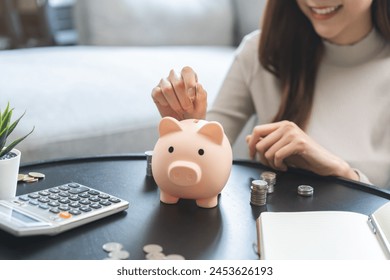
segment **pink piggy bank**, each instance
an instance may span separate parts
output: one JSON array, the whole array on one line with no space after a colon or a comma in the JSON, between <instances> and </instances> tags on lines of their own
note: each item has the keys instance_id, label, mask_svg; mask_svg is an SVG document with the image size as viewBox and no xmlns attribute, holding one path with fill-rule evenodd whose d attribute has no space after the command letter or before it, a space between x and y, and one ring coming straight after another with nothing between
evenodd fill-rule
<instances>
[{"instance_id":1,"label":"pink piggy bank","mask_svg":"<svg viewBox=\"0 0 390 280\"><path fill-rule=\"evenodd\" d=\"M194 199L199 207L208 208L214 207L218 205L218 195L225 186L230 175L232 164L232 148L225 134L222 126L217 122L210 122L203 120L190 119L179 121L170 117L165 117L160 121L159 128L159 132L160 136L153 150L152 163L152 170L155 181L160 189L160 200L165 203L170 204L177 203L180 198L187 199Z\"/></svg>"}]
</instances>

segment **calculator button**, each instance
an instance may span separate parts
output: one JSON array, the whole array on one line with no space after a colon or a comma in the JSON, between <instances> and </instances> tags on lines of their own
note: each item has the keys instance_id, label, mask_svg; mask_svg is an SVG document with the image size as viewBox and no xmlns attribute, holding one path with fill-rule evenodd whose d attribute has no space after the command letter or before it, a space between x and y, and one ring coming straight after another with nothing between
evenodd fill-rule
<instances>
[{"instance_id":1,"label":"calculator button","mask_svg":"<svg viewBox=\"0 0 390 280\"><path fill-rule=\"evenodd\" d=\"M38 202L34 200L30 200L29 203L30 204L35 206L39 204Z\"/></svg>"},{"instance_id":2,"label":"calculator button","mask_svg":"<svg viewBox=\"0 0 390 280\"><path fill-rule=\"evenodd\" d=\"M82 186L81 186L77 188L70 189L68 192L72 194L77 194L91 190L89 188Z\"/></svg>"},{"instance_id":3,"label":"calculator button","mask_svg":"<svg viewBox=\"0 0 390 280\"><path fill-rule=\"evenodd\" d=\"M46 210L49 209L49 208L50 207L45 204L39 204L39 208Z\"/></svg>"},{"instance_id":4,"label":"calculator button","mask_svg":"<svg viewBox=\"0 0 390 280\"><path fill-rule=\"evenodd\" d=\"M63 191L66 191L70 189L70 187L66 186L60 186L57 188Z\"/></svg>"},{"instance_id":5,"label":"calculator button","mask_svg":"<svg viewBox=\"0 0 390 280\"><path fill-rule=\"evenodd\" d=\"M20 198L19 196L19 200L25 201L29 201L29 198L26 196L21 196Z\"/></svg>"},{"instance_id":6,"label":"calculator button","mask_svg":"<svg viewBox=\"0 0 390 280\"><path fill-rule=\"evenodd\" d=\"M28 197L35 199L36 199L40 197L39 195L35 193L30 193L32 194L28 194Z\"/></svg>"},{"instance_id":7,"label":"calculator button","mask_svg":"<svg viewBox=\"0 0 390 280\"><path fill-rule=\"evenodd\" d=\"M70 207L77 208L81 206L78 202L71 202L69 205Z\"/></svg>"},{"instance_id":8,"label":"calculator button","mask_svg":"<svg viewBox=\"0 0 390 280\"><path fill-rule=\"evenodd\" d=\"M48 192L54 193L58 193L61 191L57 188L52 188L48 190L50 191Z\"/></svg>"},{"instance_id":9,"label":"calculator button","mask_svg":"<svg viewBox=\"0 0 390 280\"><path fill-rule=\"evenodd\" d=\"M112 197L108 200L111 202L115 203L119 203L121 200L117 198Z\"/></svg>"},{"instance_id":10,"label":"calculator button","mask_svg":"<svg viewBox=\"0 0 390 280\"><path fill-rule=\"evenodd\" d=\"M97 202L101 201L101 199L97 197L91 197L88 199L92 202Z\"/></svg>"},{"instance_id":11,"label":"calculator button","mask_svg":"<svg viewBox=\"0 0 390 280\"><path fill-rule=\"evenodd\" d=\"M49 206L56 207L60 205L60 203L56 201L52 201L48 203Z\"/></svg>"},{"instance_id":12,"label":"calculator button","mask_svg":"<svg viewBox=\"0 0 390 280\"><path fill-rule=\"evenodd\" d=\"M78 195L72 195L68 197L70 198L69 199L73 201L77 201L81 199Z\"/></svg>"},{"instance_id":13,"label":"calculator button","mask_svg":"<svg viewBox=\"0 0 390 280\"><path fill-rule=\"evenodd\" d=\"M48 197L48 198L52 200L58 200L60 198L57 194L53 194Z\"/></svg>"},{"instance_id":14,"label":"calculator button","mask_svg":"<svg viewBox=\"0 0 390 280\"><path fill-rule=\"evenodd\" d=\"M70 195L66 192L61 192L60 191L59 196L64 197L69 197Z\"/></svg>"},{"instance_id":15,"label":"calculator button","mask_svg":"<svg viewBox=\"0 0 390 280\"><path fill-rule=\"evenodd\" d=\"M71 201L67 198L63 198L59 200L58 201L58 202L63 204L67 204Z\"/></svg>"},{"instance_id":16,"label":"calculator button","mask_svg":"<svg viewBox=\"0 0 390 280\"><path fill-rule=\"evenodd\" d=\"M89 205L91 208L98 209L103 207L98 203L94 203Z\"/></svg>"},{"instance_id":17,"label":"calculator button","mask_svg":"<svg viewBox=\"0 0 390 280\"><path fill-rule=\"evenodd\" d=\"M76 183L71 183L67 184L67 185L72 188L76 188L80 187L80 185Z\"/></svg>"},{"instance_id":18,"label":"calculator button","mask_svg":"<svg viewBox=\"0 0 390 280\"><path fill-rule=\"evenodd\" d=\"M46 197L42 197L37 200L42 203L47 203L51 201Z\"/></svg>"},{"instance_id":19,"label":"calculator button","mask_svg":"<svg viewBox=\"0 0 390 280\"><path fill-rule=\"evenodd\" d=\"M60 213L60 211L56 208L51 208L49 211L56 214Z\"/></svg>"},{"instance_id":20,"label":"calculator button","mask_svg":"<svg viewBox=\"0 0 390 280\"><path fill-rule=\"evenodd\" d=\"M84 200L80 200L79 203L85 205L92 204L90 203L92 202L87 199L82 199Z\"/></svg>"},{"instance_id":21,"label":"calculator button","mask_svg":"<svg viewBox=\"0 0 390 280\"><path fill-rule=\"evenodd\" d=\"M79 208L81 211L88 212L92 210L89 206L83 206Z\"/></svg>"},{"instance_id":22,"label":"calculator button","mask_svg":"<svg viewBox=\"0 0 390 280\"><path fill-rule=\"evenodd\" d=\"M76 209L73 209L69 211L70 214L75 215L80 215L82 212Z\"/></svg>"},{"instance_id":23,"label":"calculator button","mask_svg":"<svg viewBox=\"0 0 390 280\"><path fill-rule=\"evenodd\" d=\"M101 194L99 195L98 196L98 197L104 199L108 199L110 196L106 194Z\"/></svg>"},{"instance_id":24,"label":"calculator button","mask_svg":"<svg viewBox=\"0 0 390 280\"><path fill-rule=\"evenodd\" d=\"M60 214L59 212L59 217L66 219L70 218L73 216L68 212L61 212Z\"/></svg>"},{"instance_id":25,"label":"calculator button","mask_svg":"<svg viewBox=\"0 0 390 280\"><path fill-rule=\"evenodd\" d=\"M88 190L88 194L93 195L98 195L101 193L99 192L94 190L90 190L89 192Z\"/></svg>"},{"instance_id":26,"label":"calculator button","mask_svg":"<svg viewBox=\"0 0 390 280\"><path fill-rule=\"evenodd\" d=\"M65 211L69 211L70 209L70 207L66 205L62 205L57 208L60 210Z\"/></svg>"},{"instance_id":27,"label":"calculator button","mask_svg":"<svg viewBox=\"0 0 390 280\"><path fill-rule=\"evenodd\" d=\"M50 194L48 191L44 190L42 191L40 191L39 194L45 196L51 195Z\"/></svg>"},{"instance_id":28,"label":"calculator button","mask_svg":"<svg viewBox=\"0 0 390 280\"><path fill-rule=\"evenodd\" d=\"M79 197L84 198L90 198L88 197L92 196L87 193L83 193L79 194Z\"/></svg>"},{"instance_id":29,"label":"calculator button","mask_svg":"<svg viewBox=\"0 0 390 280\"><path fill-rule=\"evenodd\" d=\"M108 201L100 201L99 203L104 206L108 206L112 204Z\"/></svg>"}]
</instances>

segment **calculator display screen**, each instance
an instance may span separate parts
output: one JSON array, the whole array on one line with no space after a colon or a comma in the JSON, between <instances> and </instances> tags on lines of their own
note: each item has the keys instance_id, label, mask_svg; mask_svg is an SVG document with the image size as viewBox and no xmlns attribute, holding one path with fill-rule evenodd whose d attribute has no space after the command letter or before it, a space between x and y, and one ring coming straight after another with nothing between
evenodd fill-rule
<instances>
[{"instance_id":1,"label":"calculator display screen","mask_svg":"<svg viewBox=\"0 0 390 280\"><path fill-rule=\"evenodd\" d=\"M1 205L0 206L0 213L1 213L7 217L13 219L14 219L23 223L28 224L36 223L40 223L41 221L38 220L16 210L11 208L5 207Z\"/></svg>"}]
</instances>

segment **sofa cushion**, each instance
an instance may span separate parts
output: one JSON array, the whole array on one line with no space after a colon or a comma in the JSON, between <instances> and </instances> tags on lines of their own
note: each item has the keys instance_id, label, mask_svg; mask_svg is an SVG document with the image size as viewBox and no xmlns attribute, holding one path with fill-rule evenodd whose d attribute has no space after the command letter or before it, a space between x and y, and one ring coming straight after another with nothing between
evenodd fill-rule
<instances>
[{"instance_id":1,"label":"sofa cushion","mask_svg":"<svg viewBox=\"0 0 390 280\"><path fill-rule=\"evenodd\" d=\"M233 58L234 48L223 47L116 47L72 46L13 50L0 52L0 61L4 70L0 76L0 108L4 108L8 100L15 109L14 116L19 116L26 110L26 114L15 131L15 137L23 135L35 125L35 132L18 146L22 153L22 163L67 157L140 152L153 149L157 136L157 128L160 116L151 97L151 91L162 77L166 77L171 68L179 70L186 65L190 65L197 71L200 80L208 92L210 105L219 89L219 88Z\"/></svg>"},{"instance_id":2,"label":"sofa cushion","mask_svg":"<svg viewBox=\"0 0 390 280\"><path fill-rule=\"evenodd\" d=\"M234 38L234 12L230 0L188 0L184 1L170 0L144 0L140 1L124 0L85 0L75 2L75 21L79 37L79 44L96 45L117 45L126 46L175 45L232 45Z\"/></svg>"}]
</instances>

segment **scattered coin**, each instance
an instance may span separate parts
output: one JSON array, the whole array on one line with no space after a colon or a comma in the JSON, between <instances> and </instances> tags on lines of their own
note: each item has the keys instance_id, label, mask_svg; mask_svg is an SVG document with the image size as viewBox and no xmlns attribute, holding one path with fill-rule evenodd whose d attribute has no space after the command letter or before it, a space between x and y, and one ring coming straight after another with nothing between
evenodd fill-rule
<instances>
[{"instance_id":1,"label":"scattered coin","mask_svg":"<svg viewBox=\"0 0 390 280\"><path fill-rule=\"evenodd\" d=\"M41 179L45 178L45 174L38 172L30 172L27 174L31 177Z\"/></svg>"},{"instance_id":2,"label":"scattered coin","mask_svg":"<svg viewBox=\"0 0 390 280\"><path fill-rule=\"evenodd\" d=\"M144 257L148 260L164 260L166 255L161 252L152 252L150 253L149 253Z\"/></svg>"},{"instance_id":3,"label":"scattered coin","mask_svg":"<svg viewBox=\"0 0 390 280\"><path fill-rule=\"evenodd\" d=\"M38 180L38 178L31 177L29 176L25 176L23 179L23 181L28 183L37 182Z\"/></svg>"},{"instance_id":4,"label":"scattered coin","mask_svg":"<svg viewBox=\"0 0 390 280\"><path fill-rule=\"evenodd\" d=\"M123 247L123 245L119 243L115 242L110 242L108 243L107 243L102 246L103 250L107 251L105 252L120 251Z\"/></svg>"},{"instance_id":5,"label":"scattered coin","mask_svg":"<svg viewBox=\"0 0 390 280\"><path fill-rule=\"evenodd\" d=\"M123 260L128 258L130 255L130 253L129 252L124 250L119 250L121 251L113 251L108 254L109 257L111 258Z\"/></svg>"},{"instance_id":6,"label":"scattered coin","mask_svg":"<svg viewBox=\"0 0 390 280\"><path fill-rule=\"evenodd\" d=\"M143 247L144 252L146 253L145 258L148 260L182 260L186 259L181 255L177 254L165 255L163 252L163 247L157 244L148 244Z\"/></svg>"},{"instance_id":7,"label":"scattered coin","mask_svg":"<svg viewBox=\"0 0 390 280\"><path fill-rule=\"evenodd\" d=\"M25 174L18 174L18 181L23 181L25 177L29 176Z\"/></svg>"},{"instance_id":8,"label":"scattered coin","mask_svg":"<svg viewBox=\"0 0 390 280\"><path fill-rule=\"evenodd\" d=\"M153 253L162 252L163 250L163 249L160 245L156 244L148 244L143 247L144 252L147 253Z\"/></svg>"},{"instance_id":9,"label":"scattered coin","mask_svg":"<svg viewBox=\"0 0 390 280\"><path fill-rule=\"evenodd\" d=\"M176 254L169 254L171 255L167 255L165 258L165 259L170 260L185 260L185 259L182 255Z\"/></svg>"}]
</instances>

